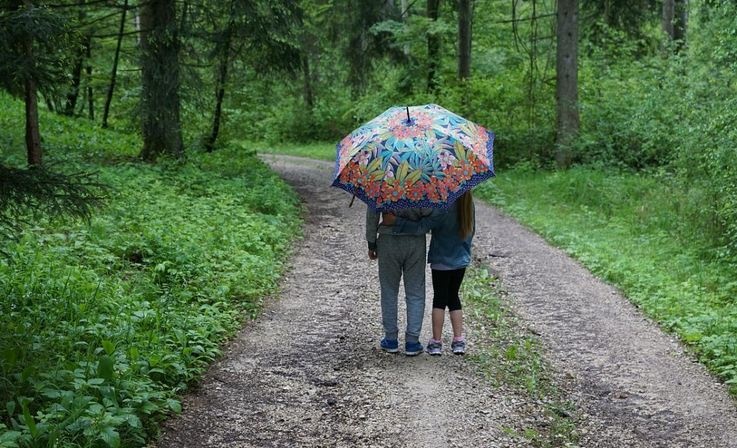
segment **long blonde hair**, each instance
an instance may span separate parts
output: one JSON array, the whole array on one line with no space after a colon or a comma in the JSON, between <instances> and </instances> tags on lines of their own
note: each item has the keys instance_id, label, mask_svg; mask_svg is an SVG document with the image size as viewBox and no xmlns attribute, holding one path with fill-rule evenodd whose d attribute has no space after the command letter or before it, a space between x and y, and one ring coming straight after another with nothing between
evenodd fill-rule
<instances>
[{"instance_id":1,"label":"long blonde hair","mask_svg":"<svg viewBox=\"0 0 737 448\"><path fill-rule=\"evenodd\" d=\"M472 194L470 190L466 192L457 200L458 204L457 209L457 215L459 222L459 234L462 239L465 239L474 232L475 220Z\"/></svg>"}]
</instances>

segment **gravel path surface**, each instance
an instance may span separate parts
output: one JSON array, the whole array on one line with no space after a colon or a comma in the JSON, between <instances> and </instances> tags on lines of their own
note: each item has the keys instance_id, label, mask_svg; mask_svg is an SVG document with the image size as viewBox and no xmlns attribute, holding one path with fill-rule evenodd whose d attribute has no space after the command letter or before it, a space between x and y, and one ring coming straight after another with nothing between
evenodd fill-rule
<instances>
[{"instance_id":1,"label":"gravel path surface","mask_svg":"<svg viewBox=\"0 0 737 448\"><path fill-rule=\"evenodd\" d=\"M329 186L332 163L281 156L269 156L264 158L297 190L307 205L305 236L295 251L278 299L267 305L262 317L249 324L229 346L223 359L210 369L198 389L184 399L184 413L166 423L158 447L512 447L528 445L510 436L508 428L520 428L541 413L541 405L505 388L492 387L465 358L445 354L441 357L390 355L376 349L381 334L377 266L367 259L363 231L363 204L348 208L349 196ZM617 291L597 280L575 262L496 210L477 203L478 228L474 256L491 267L513 300L515 310L532 330L541 335L550 361L570 389L570 397L580 409L581 447L737 447L737 410L724 388L682 352L681 347L638 313ZM423 343L429 335L429 318L425 321ZM470 326L469 337L471 350L476 339Z\"/></svg>"}]
</instances>

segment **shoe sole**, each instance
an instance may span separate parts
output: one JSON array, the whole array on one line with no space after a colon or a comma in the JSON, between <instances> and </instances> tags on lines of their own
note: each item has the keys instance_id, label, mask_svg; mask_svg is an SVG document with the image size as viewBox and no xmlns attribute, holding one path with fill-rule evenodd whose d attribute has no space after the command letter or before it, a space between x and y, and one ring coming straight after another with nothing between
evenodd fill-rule
<instances>
[{"instance_id":1,"label":"shoe sole","mask_svg":"<svg viewBox=\"0 0 737 448\"><path fill-rule=\"evenodd\" d=\"M391 353L398 353L399 351L399 349L398 348L394 349L385 348L381 347L381 348L384 352Z\"/></svg>"},{"instance_id":2,"label":"shoe sole","mask_svg":"<svg viewBox=\"0 0 737 448\"><path fill-rule=\"evenodd\" d=\"M408 356L416 356L422 353L422 351L417 351L415 352L405 352L405 355Z\"/></svg>"},{"instance_id":3,"label":"shoe sole","mask_svg":"<svg viewBox=\"0 0 737 448\"><path fill-rule=\"evenodd\" d=\"M465 351L454 351L452 352L456 355L464 355L465 353Z\"/></svg>"},{"instance_id":4,"label":"shoe sole","mask_svg":"<svg viewBox=\"0 0 737 448\"><path fill-rule=\"evenodd\" d=\"M429 352L427 353L431 356L441 356L442 354L443 353L437 352L438 353Z\"/></svg>"}]
</instances>

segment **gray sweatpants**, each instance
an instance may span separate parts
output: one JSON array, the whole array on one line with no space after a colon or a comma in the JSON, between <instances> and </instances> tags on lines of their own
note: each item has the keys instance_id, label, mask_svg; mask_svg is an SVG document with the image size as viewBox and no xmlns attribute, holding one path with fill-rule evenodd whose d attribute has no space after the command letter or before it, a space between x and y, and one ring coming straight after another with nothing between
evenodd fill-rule
<instances>
[{"instance_id":1,"label":"gray sweatpants","mask_svg":"<svg viewBox=\"0 0 737 448\"><path fill-rule=\"evenodd\" d=\"M379 275L381 294L382 320L386 338L396 340L398 336L397 320L398 316L398 299L400 279L404 277L405 296L407 313L407 327L405 335L405 342L418 342L424 316L425 296L426 235L405 235L379 234L377 245Z\"/></svg>"}]
</instances>

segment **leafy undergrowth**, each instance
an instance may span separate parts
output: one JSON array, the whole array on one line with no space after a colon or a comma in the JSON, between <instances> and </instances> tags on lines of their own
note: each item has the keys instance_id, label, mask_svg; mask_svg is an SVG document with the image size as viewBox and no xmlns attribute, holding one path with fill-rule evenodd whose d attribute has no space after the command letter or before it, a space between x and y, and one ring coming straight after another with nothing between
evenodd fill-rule
<instances>
[{"instance_id":1,"label":"leafy undergrowth","mask_svg":"<svg viewBox=\"0 0 737 448\"><path fill-rule=\"evenodd\" d=\"M525 446L542 447L576 446L577 436L574 405L565 400L544 358L543 349L539 341L519 324L503 299L503 292L498 288L497 281L484 267L474 267L467 272L462 288L462 295L465 306L465 311L477 327L475 332L481 332L479 342L470 358L477 363L492 384L515 388L543 409L533 420L538 424L528 423L524 427L503 429L509 434L525 441Z\"/></svg>"},{"instance_id":2,"label":"leafy undergrowth","mask_svg":"<svg viewBox=\"0 0 737 448\"><path fill-rule=\"evenodd\" d=\"M0 447L80 446L141 446L157 432L157 421L181 408L177 396L220 354L219 345L236 331L243 320L258 313L263 298L275 290L290 243L299 231L299 207L296 195L259 160L236 146L209 154L189 153L189 161L147 165L132 160L141 145L135 137L97 129L87 122L42 114L42 130L48 158L60 170L94 170L111 189L106 206L95 213L90 223L41 219L24 227L17 240L0 242L7 258L0 259L0 404ZM22 166L22 127L16 123L23 113L16 102L0 97L0 161Z\"/></svg>"},{"instance_id":3,"label":"leafy undergrowth","mask_svg":"<svg viewBox=\"0 0 737 448\"><path fill-rule=\"evenodd\" d=\"M667 329L672 331L692 347L702 362L731 386L731 392L737 394L737 309L734 305L737 289L734 264L721 255L709 235L708 223L701 222L699 215L699 191L684 191L663 177L604 172L592 169L576 168L563 172L538 172L528 169L521 168L501 173L498 178L477 189L477 196L497 205L579 260L594 273L619 287L633 302Z\"/></svg>"}]
</instances>

